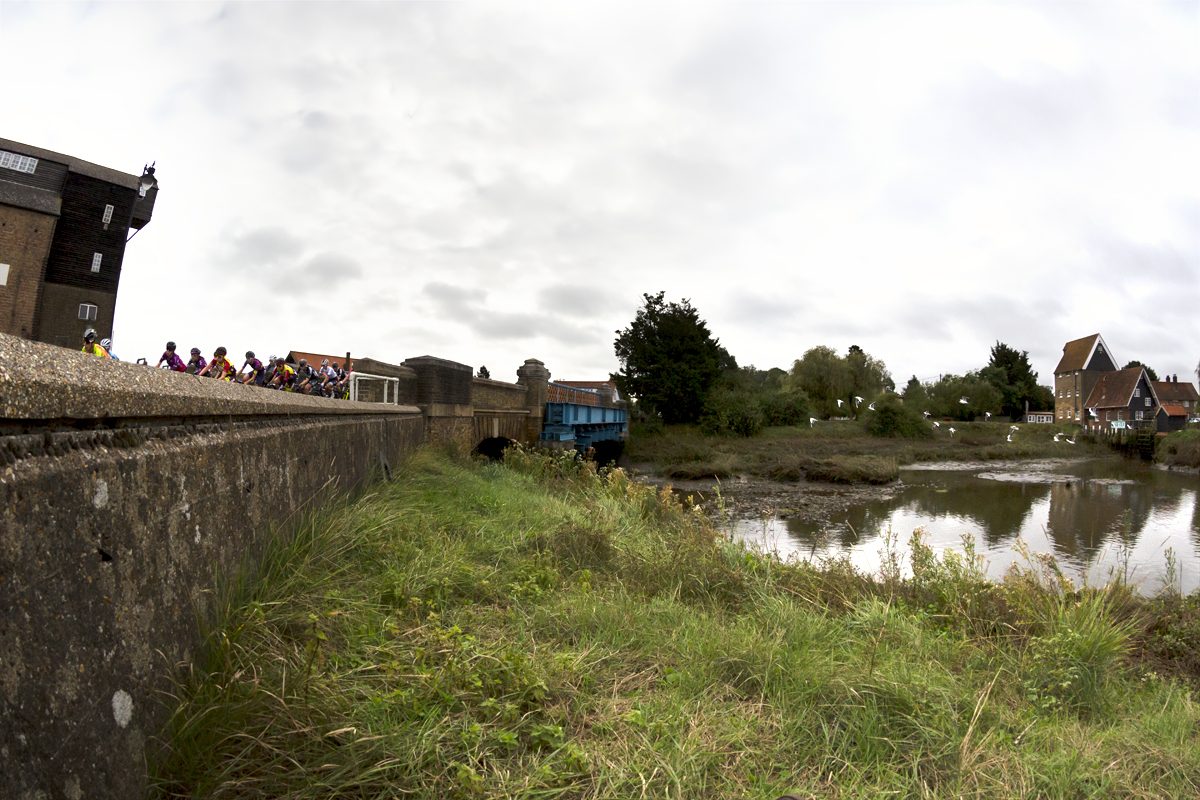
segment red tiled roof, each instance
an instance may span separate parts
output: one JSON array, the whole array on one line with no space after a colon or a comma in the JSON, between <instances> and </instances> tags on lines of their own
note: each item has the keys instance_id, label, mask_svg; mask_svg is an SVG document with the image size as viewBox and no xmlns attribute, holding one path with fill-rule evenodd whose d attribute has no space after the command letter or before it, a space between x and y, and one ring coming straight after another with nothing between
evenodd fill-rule
<instances>
[{"instance_id":1,"label":"red tiled roof","mask_svg":"<svg viewBox=\"0 0 1200 800\"><path fill-rule=\"evenodd\" d=\"M1165 404L1169 402L1176 402L1185 400L1194 401L1200 400L1197 390L1190 382L1156 381L1152 383L1155 393L1159 400Z\"/></svg>"},{"instance_id":2,"label":"red tiled roof","mask_svg":"<svg viewBox=\"0 0 1200 800\"><path fill-rule=\"evenodd\" d=\"M328 355L316 353L309 353L298 351L290 351L284 359L289 363L298 364L301 359L305 360L309 366L320 367L322 360L328 359L330 364L337 363L343 367L347 366L343 363L346 359L344 353L340 355Z\"/></svg>"},{"instance_id":3,"label":"red tiled roof","mask_svg":"<svg viewBox=\"0 0 1200 800\"><path fill-rule=\"evenodd\" d=\"M1127 369L1103 373L1100 377L1084 405L1088 408L1109 408L1121 406L1129 406L1133 397L1133 393L1144 371L1140 366Z\"/></svg>"},{"instance_id":4,"label":"red tiled roof","mask_svg":"<svg viewBox=\"0 0 1200 800\"><path fill-rule=\"evenodd\" d=\"M1187 417L1189 414L1188 410L1182 406L1174 403L1163 403L1161 407L1165 410L1170 417Z\"/></svg>"},{"instance_id":5,"label":"red tiled roof","mask_svg":"<svg viewBox=\"0 0 1200 800\"><path fill-rule=\"evenodd\" d=\"M1101 334L1097 333L1090 336L1068 342L1063 348L1063 355L1058 365L1054 370L1055 374L1059 374L1083 369Z\"/></svg>"}]
</instances>

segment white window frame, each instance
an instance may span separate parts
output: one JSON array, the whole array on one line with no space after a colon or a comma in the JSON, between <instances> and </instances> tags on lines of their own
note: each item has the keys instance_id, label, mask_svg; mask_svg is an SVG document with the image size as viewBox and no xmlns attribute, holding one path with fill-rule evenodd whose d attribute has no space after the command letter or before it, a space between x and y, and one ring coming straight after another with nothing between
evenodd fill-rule
<instances>
[{"instance_id":1,"label":"white window frame","mask_svg":"<svg viewBox=\"0 0 1200 800\"><path fill-rule=\"evenodd\" d=\"M102 218L102 222L107 226L111 222L114 210L114 206L111 204L106 204L104 212Z\"/></svg>"},{"instance_id":2,"label":"white window frame","mask_svg":"<svg viewBox=\"0 0 1200 800\"><path fill-rule=\"evenodd\" d=\"M79 306L78 315L77 319L88 321L94 321L97 319L98 305L87 303L81 303Z\"/></svg>"},{"instance_id":3,"label":"white window frame","mask_svg":"<svg viewBox=\"0 0 1200 800\"><path fill-rule=\"evenodd\" d=\"M1144 397L1144 403L1146 407L1150 407L1151 405L1151 399L1150 397L1146 397L1145 399Z\"/></svg>"},{"instance_id":4,"label":"white window frame","mask_svg":"<svg viewBox=\"0 0 1200 800\"><path fill-rule=\"evenodd\" d=\"M102 259L102 254L94 251L91 268L91 272L95 273L99 273L101 269Z\"/></svg>"},{"instance_id":5,"label":"white window frame","mask_svg":"<svg viewBox=\"0 0 1200 800\"><path fill-rule=\"evenodd\" d=\"M7 282L10 269L10 264L0 264L0 286L7 286Z\"/></svg>"},{"instance_id":6,"label":"white window frame","mask_svg":"<svg viewBox=\"0 0 1200 800\"><path fill-rule=\"evenodd\" d=\"M1143 415L1144 411L1139 410L1135 412L1135 419L1138 420L1143 420Z\"/></svg>"},{"instance_id":7,"label":"white window frame","mask_svg":"<svg viewBox=\"0 0 1200 800\"><path fill-rule=\"evenodd\" d=\"M1135 387L1133 394L1134 397L1140 397L1140 387Z\"/></svg>"},{"instance_id":8,"label":"white window frame","mask_svg":"<svg viewBox=\"0 0 1200 800\"><path fill-rule=\"evenodd\" d=\"M37 159L17 154L7 151L0 150L0 167L34 175L38 161Z\"/></svg>"}]
</instances>

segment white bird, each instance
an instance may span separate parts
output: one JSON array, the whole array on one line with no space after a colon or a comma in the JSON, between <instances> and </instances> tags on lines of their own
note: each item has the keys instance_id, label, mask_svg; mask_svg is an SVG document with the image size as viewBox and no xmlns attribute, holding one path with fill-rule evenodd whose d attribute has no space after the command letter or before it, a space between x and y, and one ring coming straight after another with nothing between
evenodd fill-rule
<instances>
[{"instance_id":1,"label":"white bird","mask_svg":"<svg viewBox=\"0 0 1200 800\"><path fill-rule=\"evenodd\" d=\"M1094 408L1091 408L1087 409L1092 418L1097 419L1098 419L1098 415L1096 410Z\"/></svg>"},{"instance_id":2,"label":"white bird","mask_svg":"<svg viewBox=\"0 0 1200 800\"><path fill-rule=\"evenodd\" d=\"M985 410L985 418L991 419L989 418L992 416L990 412L986 412Z\"/></svg>"},{"instance_id":3,"label":"white bird","mask_svg":"<svg viewBox=\"0 0 1200 800\"><path fill-rule=\"evenodd\" d=\"M1009 429L1012 431L1019 431L1019 427L1015 425L1014 425Z\"/></svg>"},{"instance_id":4,"label":"white bird","mask_svg":"<svg viewBox=\"0 0 1200 800\"><path fill-rule=\"evenodd\" d=\"M924 411L923 414L925 418L929 418L931 415L931 413L927 411Z\"/></svg>"},{"instance_id":5,"label":"white bird","mask_svg":"<svg viewBox=\"0 0 1200 800\"><path fill-rule=\"evenodd\" d=\"M871 404L869 404L868 409L874 411L876 410L873 403Z\"/></svg>"},{"instance_id":6,"label":"white bird","mask_svg":"<svg viewBox=\"0 0 1200 800\"><path fill-rule=\"evenodd\" d=\"M810 428L812 428L817 420L816 418L810 418Z\"/></svg>"},{"instance_id":7,"label":"white bird","mask_svg":"<svg viewBox=\"0 0 1200 800\"><path fill-rule=\"evenodd\" d=\"M949 432L952 437L955 432L955 428L951 427L950 426L949 431Z\"/></svg>"},{"instance_id":8,"label":"white bird","mask_svg":"<svg viewBox=\"0 0 1200 800\"><path fill-rule=\"evenodd\" d=\"M1076 443L1074 438L1066 440L1068 443L1073 445ZM1077 434L1076 437L1077 439Z\"/></svg>"},{"instance_id":9,"label":"white bird","mask_svg":"<svg viewBox=\"0 0 1200 800\"><path fill-rule=\"evenodd\" d=\"M854 400L856 405L861 403L862 401L863 403L864 398L855 395Z\"/></svg>"},{"instance_id":10,"label":"white bird","mask_svg":"<svg viewBox=\"0 0 1200 800\"><path fill-rule=\"evenodd\" d=\"M934 428L940 428L940 426L939 422L935 421L932 422Z\"/></svg>"},{"instance_id":11,"label":"white bird","mask_svg":"<svg viewBox=\"0 0 1200 800\"><path fill-rule=\"evenodd\" d=\"M959 401L960 404L969 404L969 401L967 397L961 397Z\"/></svg>"},{"instance_id":12,"label":"white bird","mask_svg":"<svg viewBox=\"0 0 1200 800\"><path fill-rule=\"evenodd\" d=\"M1058 441L1059 443L1060 439L1061 433L1056 433L1053 438L1053 441L1057 443Z\"/></svg>"},{"instance_id":13,"label":"white bird","mask_svg":"<svg viewBox=\"0 0 1200 800\"><path fill-rule=\"evenodd\" d=\"M1007 440L1008 442L1012 442L1012 435L1011 433L1007 435Z\"/></svg>"},{"instance_id":14,"label":"white bird","mask_svg":"<svg viewBox=\"0 0 1200 800\"><path fill-rule=\"evenodd\" d=\"M837 403L839 408L843 405L843 400L841 399L837 399Z\"/></svg>"}]
</instances>

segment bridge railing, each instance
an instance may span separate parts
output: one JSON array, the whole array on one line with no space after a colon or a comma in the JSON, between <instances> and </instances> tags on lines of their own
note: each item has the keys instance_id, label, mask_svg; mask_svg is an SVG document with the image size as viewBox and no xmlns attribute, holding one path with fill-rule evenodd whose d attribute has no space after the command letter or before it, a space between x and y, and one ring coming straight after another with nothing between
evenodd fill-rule
<instances>
[{"instance_id":1,"label":"bridge railing","mask_svg":"<svg viewBox=\"0 0 1200 800\"><path fill-rule=\"evenodd\" d=\"M354 372L349 377L349 399L353 401L374 402L392 405L399 405L399 378Z\"/></svg>"},{"instance_id":2,"label":"bridge railing","mask_svg":"<svg viewBox=\"0 0 1200 800\"><path fill-rule=\"evenodd\" d=\"M550 383L548 389L547 402L554 403L569 403L588 406L601 406L603 396L601 392L595 390L572 387L554 383Z\"/></svg>"}]
</instances>

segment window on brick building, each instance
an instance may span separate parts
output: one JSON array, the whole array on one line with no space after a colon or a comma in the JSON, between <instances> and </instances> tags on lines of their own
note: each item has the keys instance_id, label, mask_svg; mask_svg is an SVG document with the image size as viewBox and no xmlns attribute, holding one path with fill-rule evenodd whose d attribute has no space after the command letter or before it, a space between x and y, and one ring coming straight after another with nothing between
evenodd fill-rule
<instances>
[{"instance_id":1,"label":"window on brick building","mask_svg":"<svg viewBox=\"0 0 1200 800\"><path fill-rule=\"evenodd\" d=\"M20 155L6 151L0 151L0 167L6 168L25 173L32 174L35 172L38 161L36 159Z\"/></svg>"},{"instance_id":2,"label":"window on brick building","mask_svg":"<svg viewBox=\"0 0 1200 800\"><path fill-rule=\"evenodd\" d=\"M94 274L100 272L101 265L102 261L102 254L97 252L98 253L94 253L91 266L91 270Z\"/></svg>"},{"instance_id":3,"label":"window on brick building","mask_svg":"<svg viewBox=\"0 0 1200 800\"><path fill-rule=\"evenodd\" d=\"M114 210L114 206L110 204L107 204L102 218L103 224L108 225L111 221Z\"/></svg>"},{"instance_id":4,"label":"window on brick building","mask_svg":"<svg viewBox=\"0 0 1200 800\"><path fill-rule=\"evenodd\" d=\"M10 265L6 264L0 264L0 286L6 286L10 267Z\"/></svg>"},{"instance_id":5,"label":"window on brick building","mask_svg":"<svg viewBox=\"0 0 1200 800\"><path fill-rule=\"evenodd\" d=\"M93 304L80 304L78 311L78 319L88 321L93 321L97 319L97 315L98 307Z\"/></svg>"}]
</instances>

